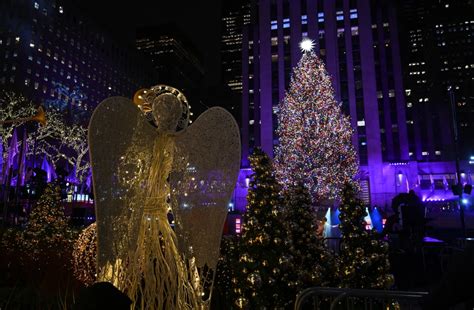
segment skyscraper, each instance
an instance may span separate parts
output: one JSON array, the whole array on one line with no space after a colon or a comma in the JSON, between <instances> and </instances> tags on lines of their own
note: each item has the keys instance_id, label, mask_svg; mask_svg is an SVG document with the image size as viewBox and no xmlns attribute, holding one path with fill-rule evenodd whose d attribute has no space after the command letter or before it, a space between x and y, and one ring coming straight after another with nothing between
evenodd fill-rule
<instances>
[{"instance_id":1,"label":"skyscraper","mask_svg":"<svg viewBox=\"0 0 474 310\"><path fill-rule=\"evenodd\" d=\"M167 24L154 27L141 28L137 31L136 48L150 59L153 65L154 70L159 74L159 80L157 82L176 87L183 92L193 106L194 113L199 114L205 110L204 106L200 104L200 96L204 72L204 68L202 64L202 58L195 48L181 31L175 26L171 24Z\"/></svg>"},{"instance_id":2,"label":"skyscraper","mask_svg":"<svg viewBox=\"0 0 474 310\"><path fill-rule=\"evenodd\" d=\"M222 74L224 82L229 86L231 90L238 93L242 93L242 31L244 26L250 24L250 0L240 0L236 1L227 1L223 3L222 22L221 54L222 62Z\"/></svg>"},{"instance_id":3,"label":"skyscraper","mask_svg":"<svg viewBox=\"0 0 474 310\"><path fill-rule=\"evenodd\" d=\"M137 54L132 46L116 42L108 34L85 17L72 1L31 1L1 1L0 6L0 55L2 59L0 78L0 87L7 90L17 90L36 102L46 104L48 108L57 108L54 104L63 104L72 115L83 113L84 122L88 123L88 117L98 103L109 96L120 95L131 98L136 90L149 84L156 79L146 63Z\"/></svg>"},{"instance_id":4,"label":"skyscraper","mask_svg":"<svg viewBox=\"0 0 474 310\"><path fill-rule=\"evenodd\" d=\"M473 94L474 84L472 72L474 71L473 57L474 47L474 10L472 1L466 0L453 1L449 0L435 1L423 1L405 0L399 2L399 8L401 23L402 56L407 103L407 117L410 122L408 126L410 153L410 158L420 161L435 161L452 159L454 148L452 142L453 136L449 95L447 89L451 85L454 91L460 140L460 159L466 159L474 154L474 107Z\"/></svg>"}]
</instances>

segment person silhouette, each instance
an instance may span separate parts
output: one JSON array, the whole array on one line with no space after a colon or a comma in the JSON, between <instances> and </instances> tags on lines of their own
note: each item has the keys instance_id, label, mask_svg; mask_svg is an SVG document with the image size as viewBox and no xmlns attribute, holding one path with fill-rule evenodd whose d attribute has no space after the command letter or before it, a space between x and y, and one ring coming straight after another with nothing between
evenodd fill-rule
<instances>
[{"instance_id":1,"label":"person silhouette","mask_svg":"<svg viewBox=\"0 0 474 310\"><path fill-rule=\"evenodd\" d=\"M80 293L73 306L73 310L93 310L106 309L125 310L129 310L132 302L128 296L119 290L109 282L97 282L90 286L83 289Z\"/></svg>"}]
</instances>

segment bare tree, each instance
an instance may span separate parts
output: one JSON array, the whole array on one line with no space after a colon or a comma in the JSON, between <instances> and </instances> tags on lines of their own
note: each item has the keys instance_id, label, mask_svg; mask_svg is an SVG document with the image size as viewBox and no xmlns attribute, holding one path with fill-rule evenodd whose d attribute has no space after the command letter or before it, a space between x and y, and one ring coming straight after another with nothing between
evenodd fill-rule
<instances>
[{"instance_id":1,"label":"bare tree","mask_svg":"<svg viewBox=\"0 0 474 310\"><path fill-rule=\"evenodd\" d=\"M45 154L55 168L61 161L65 161L75 169L75 177L81 183L85 181L88 175L90 166L88 155L87 130L88 129L78 124L67 124L63 116L60 112L50 109L47 113L47 120L46 125L42 126L38 125L34 131L28 133L27 144L28 142L28 149L27 156L30 157L39 154ZM22 96L11 92L4 92L0 97L0 119L5 120L28 117L35 114L36 109L33 103ZM0 131L4 148L4 153L6 153L8 148L8 140L12 135L15 126L0 126ZM16 126L23 124L17 123Z\"/></svg>"},{"instance_id":2,"label":"bare tree","mask_svg":"<svg viewBox=\"0 0 474 310\"><path fill-rule=\"evenodd\" d=\"M10 92L4 91L0 93L0 121L13 120L15 119L29 117L35 114L35 107L33 103L24 97L20 95ZM10 139L14 130L15 126L9 124L7 125L0 126L0 132L2 141L4 148L4 153L7 148L8 139ZM20 122L15 124L17 126L22 124L25 122Z\"/></svg>"}]
</instances>

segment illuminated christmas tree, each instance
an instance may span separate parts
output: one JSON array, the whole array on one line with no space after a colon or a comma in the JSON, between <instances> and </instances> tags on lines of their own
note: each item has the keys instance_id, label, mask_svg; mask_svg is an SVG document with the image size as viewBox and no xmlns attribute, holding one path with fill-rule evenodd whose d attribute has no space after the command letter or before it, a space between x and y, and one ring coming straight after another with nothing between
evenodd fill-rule
<instances>
[{"instance_id":1,"label":"illuminated christmas tree","mask_svg":"<svg viewBox=\"0 0 474 310\"><path fill-rule=\"evenodd\" d=\"M96 268L97 246L97 229L96 223L93 223L83 230L74 244L74 248L72 253L73 259L73 264L74 274L77 279L86 285L90 285L94 283L96 279Z\"/></svg>"},{"instance_id":2,"label":"illuminated christmas tree","mask_svg":"<svg viewBox=\"0 0 474 310\"><path fill-rule=\"evenodd\" d=\"M44 192L33 209L30 215L29 221L25 230L21 236L21 240L24 251L29 256L35 261L41 261L41 264L47 264L49 260L60 259L65 256L69 256L72 248L73 233L69 227L64 212L64 208L61 206L60 189L55 183L49 183Z\"/></svg>"},{"instance_id":3,"label":"illuminated christmas tree","mask_svg":"<svg viewBox=\"0 0 474 310\"><path fill-rule=\"evenodd\" d=\"M286 232L281 219L281 208L280 187L275 178L272 164L268 156L261 149L256 149L250 158L250 164L254 172L249 187L247 211L244 216L243 234L239 248L240 256L235 274L236 278L231 281L235 284L234 289L237 296L235 303L239 308L250 309L272 309L291 305L295 298L289 289L289 281L293 267L293 260L287 249L290 244L286 237Z\"/></svg>"},{"instance_id":4,"label":"illuminated christmas tree","mask_svg":"<svg viewBox=\"0 0 474 310\"><path fill-rule=\"evenodd\" d=\"M312 44L310 40L302 42L303 55L293 72L289 89L279 107L278 127L279 145L276 150L275 165L278 180L285 187L303 182L316 200L334 199L338 197L344 184L352 179L358 170L357 157L351 142L352 131L349 119L343 115L340 105L334 100L334 92L330 78L321 59L312 50Z\"/></svg>"},{"instance_id":5,"label":"illuminated christmas tree","mask_svg":"<svg viewBox=\"0 0 474 310\"><path fill-rule=\"evenodd\" d=\"M233 290L234 286L233 280L237 282L236 274L237 268L235 268L238 262L240 255L237 251L240 237L236 236L223 236L220 248L220 255L216 270L215 281L213 289L211 304L211 309L231 309L236 307L234 304L236 298L236 294Z\"/></svg>"},{"instance_id":6,"label":"illuminated christmas tree","mask_svg":"<svg viewBox=\"0 0 474 310\"><path fill-rule=\"evenodd\" d=\"M380 240L375 230L370 231L366 230L364 219L367 214L361 200L357 196L355 186L348 183L343 190L343 194L339 217L341 222L340 226L342 234L341 249L339 259L337 276L339 277L341 287L354 288L378 289L389 288L394 282L393 275L389 273L390 264L388 260L388 244L384 241Z\"/></svg>"},{"instance_id":7,"label":"illuminated christmas tree","mask_svg":"<svg viewBox=\"0 0 474 310\"><path fill-rule=\"evenodd\" d=\"M306 288L314 286L331 286L335 285L335 274L336 268L335 259L333 255L325 246L322 239L317 236L317 225L316 213L311 203L311 197L307 189L302 184L295 186L291 186L284 193L284 221L288 236L291 241L289 248L290 253L293 258L293 263L294 269L291 273L291 279L289 282L289 288L293 290L294 297L301 291Z\"/></svg>"}]
</instances>

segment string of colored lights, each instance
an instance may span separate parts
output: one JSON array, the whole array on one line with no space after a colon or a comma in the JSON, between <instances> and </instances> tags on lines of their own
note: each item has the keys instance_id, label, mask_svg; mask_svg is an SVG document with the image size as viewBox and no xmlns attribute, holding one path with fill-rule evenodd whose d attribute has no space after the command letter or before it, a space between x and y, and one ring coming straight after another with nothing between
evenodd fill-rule
<instances>
[{"instance_id":1,"label":"string of colored lights","mask_svg":"<svg viewBox=\"0 0 474 310\"><path fill-rule=\"evenodd\" d=\"M338 198L344 183L351 181L358 170L358 159L351 142L353 132L350 123L349 118L343 115L340 104L336 102L330 76L326 71L324 63L311 49L303 49L304 53L298 64L294 69L289 89L279 107L279 125L277 131L279 138L279 145L276 150L275 163L278 178L285 188L302 181L316 200L333 199Z\"/></svg>"}]
</instances>

